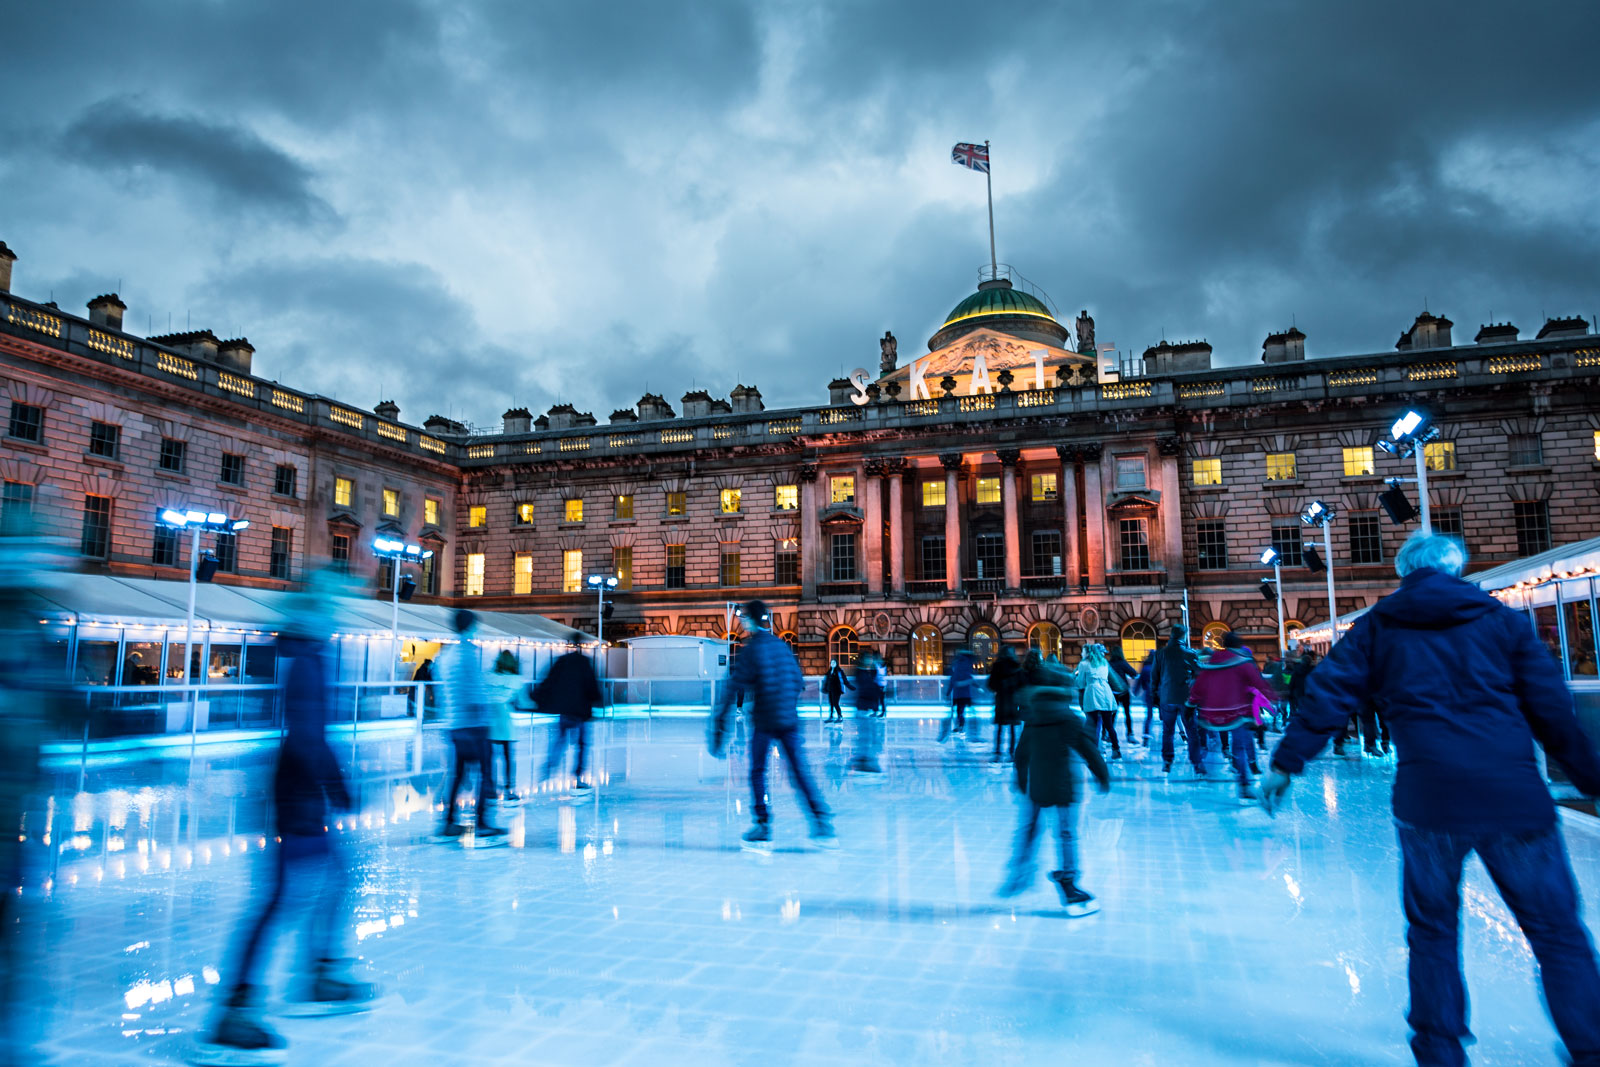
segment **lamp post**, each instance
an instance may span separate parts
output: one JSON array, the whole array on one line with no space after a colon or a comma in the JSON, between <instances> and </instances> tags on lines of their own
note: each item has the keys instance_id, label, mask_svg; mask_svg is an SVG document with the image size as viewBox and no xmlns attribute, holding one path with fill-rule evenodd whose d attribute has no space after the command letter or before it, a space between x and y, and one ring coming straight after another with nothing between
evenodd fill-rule
<instances>
[{"instance_id":1,"label":"lamp post","mask_svg":"<svg viewBox=\"0 0 1600 1067\"><path fill-rule=\"evenodd\" d=\"M196 606L197 586L200 580L200 535L204 531L236 533L248 527L250 521L243 519L232 519L225 513L208 511L186 506L182 509L165 508L158 511L158 522L177 531L189 530L191 534L187 609L182 674L189 693L192 747L197 737L197 703L195 686L190 674ZM210 569L203 580L210 581Z\"/></svg>"},{"instance_id":2,"label":"lamp post","mask_svg":"<svg viewBox=\"0 0 1600 1067\"><path fill-rule=\"evenodd\" d=\"M1314 500L1306 505L1300 516L1302 523L1311 526L1320 526L1323 534L1323 561L1325 569L1330 620L1330 646L1338 640L1337 621L1338 617L1335 594L1335 580L1331 547L1331 524L1337 516L1336 509L1319 500Z\"/></svg>"},{"instance_id":3,"label":"lamp post","mask_svg":"<svg viewBox=\"0 0 1600 1067\"><path fill-rule=\"evenodd\" d=\"M406 562L420 563L432 557L433 551L414 544L408 544L401 540L381 536L374 539L372 547L376 557L390 560L392 565L391 665L391 683L397 681L398 647L398 605L401 599L401 563ZM405 598L409 600L409 589Z\"/></svg>"},{"instance_id":4,"label":"lamp post","mask_svg":"<svg viewBox=\"0 0 1600 1067\"><path fill-rule=\"evenodd\" d=\"M1393 422L1386 437L1380 437L1376 443L1377 447L1403 458L1414 457L1415 461L1422 532L1431 533L1430 505L1427 484L1425 445L1439 435L1430 415L1409 408L1402 416Z\"/></svg>"},{"instance_id":5,"label":"lamp post","mask_svg":"<svg viewBox=\"0 0 1600 1067\"><path fill-rule=\"evenodd\" d=\"M614 575L591 574L587 578L588 584L597 591L597 627L596 634L599 647L600 668L598 672L600 678L603 682L606 672L606 658L603 637L603 628L605 613L605 595L608 590L615 590L620 580Z\"/></svg>"},{"instance_id":6,"label":"lamp post","mask_svg":"<svg viewBox=\"0 0 1600 1067\"><path fill-rule=\"evenodd\" d=\"M1286 655L1283 601L1281 582L1281 555L1276 548L1268 547L1260 553L1260 562L1273 568L1273 580L1277 612L1277 621L1278 645L1281 661Z\"/></svg>"}]
</instances>

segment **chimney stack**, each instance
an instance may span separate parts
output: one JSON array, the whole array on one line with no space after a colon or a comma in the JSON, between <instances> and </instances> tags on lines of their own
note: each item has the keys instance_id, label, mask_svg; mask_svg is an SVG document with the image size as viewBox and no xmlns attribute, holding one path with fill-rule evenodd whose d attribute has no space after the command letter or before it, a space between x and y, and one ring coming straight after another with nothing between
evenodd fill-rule
<instances>
[{"instance_id":1,"label":"chimney stack","mask_svg":"<svg viewBox=\"0 0 1600 1067\"><path fill-rule=\"evenodd\" d=\"M374 413L379 417L389 421L398 421L400 408L393 400L384 400L375 406Z\"/></svg>"},{"instance_id":2,"label":"chimney stack","mask_svg":"<svg viewBox=\"0 0 1600 1067\"><path fill-rule=\"evenodd\" d=\"M126 307L117 294L111 293L98 296L89 301L87 305L90 321L95 324L118 330L122 329L123 317Z\"/></svg>"},{"instance_id":3,"label":"chimney stack","mask_svg":"<svg viewBox=\"0 0 1600 1067\"><path fill-rule=\"evenodd\" d=\"M692 390L683 395L682 400L683 413L685 418L705 417L711 414L712 401L709 393L704 390Z\"/></svg>"},{"instance_id":4,"label":"chimney stack","mask_svg":"<svg viewBox=\"0 0 1600 1067\"><path fill-rule=\"evenodd\" d=\"M0 241L0 291L6 292L10 291L13 264L17 257L6 245L3 241Z\"/></svg>"},{"instance_id":5,"label":"chimney stack","mask_svg":"<svg viewBox=\"0 0 1600 1067\"><path fill-rule=\"evenodd\" d=\"M531 412L525 408L514 408L503 413L503 433L508 434L518 434L531 432L532 418Z\"/></svg>"},{"instance_id":6,"label":"chimney stack","mask_svg":"<svg viewBox=\"0 0 1600 1067\"><path fill-rule=\"evenodd\" d=\"M219 342L217 349L216 361L222 366L243 375L251 375L252 368L254 348L244 337Z\"/></svg>"},{"instance_id":7,"label":"chimney stack","mask_svg":"<svg viewBox=\"0 0 1600 1067\"><path fill-rule=\"evenodd\" d=\"M1560 338L1584 336L1589 333L1589 324L1585 319L1579 316L1565 318L1554 318L1548 319L1535 336L1539 340L1554 338Z\"/></svg>"},{"instance_id":8,"label":"chimney stack","mask_svg":"<svg viewBox=\"0 0 1600 1067\"><path fill-rule=\"evenodd\" d=\"M1272 364L1305 360L1304 345L1306 335L1294 327L1287 331L1270 335L1263 341L1262 363Z\"/></svg>"},{"instance_id":9,"label":"chimney stack","mask_svg":"<svg viewBox=\"0 0 1600 1067\"><path fill-rule=\"evenodd\" d=\"M1519 329L1509 321L1504 323L1491 323L1482 326L1475 336L1474 340L1476 344L1485 344L1513 342L1519 339Z\"/></svg>"},{"instance_id":10,"label":"chimney stack","mask_svg":"<svg viewBox=\"0 0 1600 1067\"><path fill-rule=\"evenodd\" d=\"M1402 335L1396 347L1400 351L1441 348L1452 347L1451 330L1453 323L1449 319L1442 316L1435 316L1426 311L1418 316L1410 330Z\"/></svg>"},{"instance_id":11,"label":"chimney stack","mask_svg":"<svg viewBox=\"0 0 1600 1067\"><path fill-rule=\"evenodd\" d=\"M646 421L676 418L675 412L661 395L646 392L637 403L638 418L642 421Z\"/></svg>"},{"instance_id":12,"label":"chimney stack","mask_svg":"<svg viewBox=\"0 0 1600 1067\"><path fill-rule=\"evenodd\" d=\"M733 389L730 396L733 411L737 413L751 413L763 411L764 406L760 392L756 387L747 387L740 384Z\"/></svg>"}]
</instances>

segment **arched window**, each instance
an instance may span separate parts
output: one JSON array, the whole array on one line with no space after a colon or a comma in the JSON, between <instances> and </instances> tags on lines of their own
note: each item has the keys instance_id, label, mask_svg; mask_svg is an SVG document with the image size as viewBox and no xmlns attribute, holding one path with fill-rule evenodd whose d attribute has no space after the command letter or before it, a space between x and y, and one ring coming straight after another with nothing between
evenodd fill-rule
<instances>
[{"instance_id":1,"label":"arched window","mask_svg":"<svg viewBox=\"0 0 1600 1067\"><path fill-rule=\"evenodd\" d=\"M830 633L828 641L829 658L838 662L841 667L854 667L859 651L859 638L857 632L849 626L839 626Z\"/></svg>"},{"instance_id":2,"label":"arched window","mask_svg":"<svg viewBox=\"0 0 1600 1067\"><path fill-rule=\"evenodd\" d=\"M1049 621L1043 621L1033 625L1028 632L1028 646L1030 650L1038 651L1043 659L1049 660L1053 656L1059 661L1061 657L1062 647L1062 635L1059 627Z\"/></svg>"},{"instance_id":3,"label":"arched window","mask_svg":"<svg viewBox=\"0 0 1600 1067\"><path fill-rule=\"evenodd\" d=\"M979 672L987 672L996 658L1000 647L999 635L996 629L988 624L979 624L969 632L968 643L974 658L974 669Z\"/></svg>"},{"instance_id":4,"label":"arched window","mask_svg":"<svg viewBox=\"0 0 1600 1067\"><path fill-rule=\"evenodd\" d=\"M777 635L789 646L791 652L796 652L796 646L797 636L794 631L784 630Z\"/></svg>"},{"instance_id":5,"label":"arched window","mask_svg":"<svg viewBox=\"0 0 1600 1067\"><path fill-rule=\"evenodd\" d=\"M1296 619L1287 619L1284 624L1284 630L1286 637L1293 634L1294 632L1305 628L1305 624Z\"/></svg>"},{"instance_id":6,"label":"arched window","mask_svg":"<svg viewBox=\"0 0 1600 1067\"><path fill-rule=\"evenodd\" d=\"M937 676L944 674L944 663L941 632L932 624L923 624L916 627L911 637L910 652L913 675Z\"/></svg>"},{"instance_id":7,"label":"arched window","mask_svg":"<svg viewBox=\"0 0 1600 1067\"><path fill-rule=\"evenodd\" d=\"M1132 666L1139 667L1156 646L1156 635L1154 627L1147 621L1140 619L1134 619L1125 624L1121 631L1121 648L1124 656Z\"/></svg>"},{"instance_id":8,"label":"arched window","mask_svg":"<svg viewBox=\"0 0 1600 1067\"><path fill-rule=\"evenodd\" d=\"M1220 648L1223 636L1230 630L1228 624L1221 622L1212 622L1205 625L1201 633L1203 649L1210 650Z\"/></svg>"}]
</instances>

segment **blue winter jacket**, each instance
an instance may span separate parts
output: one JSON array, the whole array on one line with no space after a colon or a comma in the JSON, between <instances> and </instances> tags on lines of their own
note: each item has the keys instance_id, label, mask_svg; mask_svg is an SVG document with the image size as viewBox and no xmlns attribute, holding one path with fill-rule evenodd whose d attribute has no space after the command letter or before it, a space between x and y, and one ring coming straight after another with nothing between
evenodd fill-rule
<instances>
[{"instance_id":1,"label":"blue winter jacket","mask_svg":"<svg viewBox=\"0 0 1600 1067\"><path fill-rule=\"evenodd\" d=\"M742 693L751 702L751 723L756 730L767 733L780 733L798 726L797 703L803 684L803 676L793 653L784 641L766 630L756 630L746 637L733 657L729 679L720 696L717 719L724 719L736 694Z\"/></svg>"},{"instance_id":2,"label":"blue winter jacket","mask_svg":"<svg viewBox=\"0 0 1600 1067\"><path fill-rule=\"evenodd\" d=\"M277 829L281 835L319 836L326 832L330 804L336 810L349 811L353 804L342 772L327 740L326 729L332 709L333 658L327 643L284 635L279 638L278 651L285 663L283 678L283 701L285 728L274 777Z\"/></svg>"},{"instance_id":3,"label":"blue winter jacket","mask_svg":"<svg viewBox=\"0 0 1600 1067\"><path fill-rule=\"evenodd\" d=\"M1426 567L1406 576L1398 590L1373 606L1306 679L1305 697L1272 758L1275 766L1288 773L1298 773L1366 700L1373 700L1388 725L1399 757L1393 792L1394 815L1403 822L1433 831L1533 832L1554 825L1557 813L1535 757L1535 738L1585 794L1600 794L1600 758L1577 722L1560 664L1540 641L1524 615L1505 606L1472 584Z\"/></svg>"}]
</instances>

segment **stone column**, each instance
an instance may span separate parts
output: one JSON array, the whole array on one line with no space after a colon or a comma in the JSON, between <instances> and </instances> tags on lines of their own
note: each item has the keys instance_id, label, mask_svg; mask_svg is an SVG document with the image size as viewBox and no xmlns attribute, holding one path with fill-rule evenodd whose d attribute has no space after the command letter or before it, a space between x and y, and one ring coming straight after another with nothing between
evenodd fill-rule
<instances>
[{"instance_id":1,"label":"stone column","mask_svg":"<svg viewBox=\"0 0 1600 1067\"><path fill-rule=\"evenodd\" d=\"M1102 590L1106 584L1106 571L1107 549L1105 542L1106 526L1101 474L1103 448L1099 442L1081 446L1080 453L1083 457L1085 478L1084 501L1087 534L1085 548L1090 587Z\"/></svg>"},{"instance_id":2,"label":"stone column","mask_svg":"<svg viewBox=\"0 0 1600 1067\"><path fill-rule=\"evenodd\" d=\"M1161 498L1159 518L1161 525L1161 552L1167 575L1167 587L1180 589L1185 586L1179 458L1182 450L1182 442L1176 436L1159 440Z\"/></svg>"},{"instance_id":3,"label":"stone column","mask_svg":"<svg viewBox=\"0 0 1600 1067\"><path fill-rule=\"evenodd\" d=\"M1017 465L1020 459L1020 449L998 449L997 455L1002 465L1002 498L1005 562L1004 567L1005 589L1016 590L1021 588L1021 562L1019 508L1017 496Z\"/></svg>"},{"instance_id":4,"label":"stone column","mask_svg":"<svg viewBox=\"0 0 1600 1067\"><path fill-rule=\"evenodd\" d=\"M1077 450L1075 446L1063 445L1057 447L1057 453L1061 460L1061 470L1059 476L1059 499L1062 507L1063 525L1062 538L1063 560L1063 575L1067 590L1075 590L1079 581L1080 563L1078 538L1079 526L1079 504L1076 482L1076 460Z\"/></svg>"},{"instance_id":5,"label":"stone column","mask_svg":"<svg viewBox=\"0 0 1600 1067\"><path fill-rule=\"evenodd\" d=\"M864 464L862 509L863 513L863 539L865 543L862 550L865 568L866 591L868 596L881 596L883 591L883 550L881 485L885 467L881 460L869 459Z\"/></svg>"},{"instance_id":6,"label":"stone column","mask_svg":"<svg viewBox=\"0 0 1600 1067\"><path fill-rule=\"evenodd\" d=\"M891 593L904 594L906 582L904 512L903 488L909 465L903 457L885 461L888 482L889 536L889 562L891 578Z\"/></svg>"},{"instance_id":7,"label":"stone column","mask_svg":"<svg viewBox=\"0 0 1600 1067\"><path fill-rule=\"evenodd\" d=\"M800 496L799 504L801 516L799 552L803 600L815 602L817 597L817 576L819 555L822 550L818 499L817 492L818 471L816 465L806 464L799 468Z\"/></svg>"},{"instance_id":8,"label":"stone column","mask_svg":"<svg viewBox=\"0 0 1600 1067\"><path fill-rule=\"evenodd\" d=\"M961 566L960 475L963 458L960 453L942 454L940 460L946 472L945 529L945 543L947 591L952 594L958 593L962 588Z\"/></svg>"}]
</instances>

